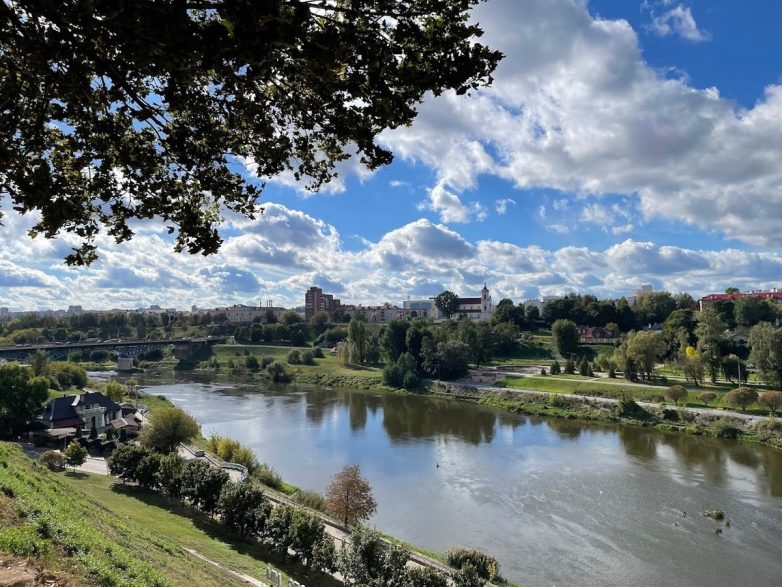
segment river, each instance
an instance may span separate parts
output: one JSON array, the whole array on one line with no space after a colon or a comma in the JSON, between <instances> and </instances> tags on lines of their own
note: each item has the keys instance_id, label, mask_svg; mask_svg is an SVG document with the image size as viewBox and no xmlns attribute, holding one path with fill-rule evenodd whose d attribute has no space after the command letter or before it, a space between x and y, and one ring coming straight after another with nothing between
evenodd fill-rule
<instances>
[{"instance_id":1,"label":"river","mask_svg":"<svg viewBox=\"0 0 782 587\"><path fill-rule=\"evenodd\" d=\"M479 548L498 557L504 577L527 586L679 585L711 587L717 585L782 586L782 451L724 440L660 432L641 428L522 416L450 400L416 396L339 391L309 387L214 383L179 374L142 382L197 417L205 433L228 435L250 446L288 482L323 493L333 474L347 464L358 464L372 486L379 508L368 524L403 540L437 552L459 545ZM730 527L703 516L702 511L724 508Z\"/></svg>"}]
</instances>

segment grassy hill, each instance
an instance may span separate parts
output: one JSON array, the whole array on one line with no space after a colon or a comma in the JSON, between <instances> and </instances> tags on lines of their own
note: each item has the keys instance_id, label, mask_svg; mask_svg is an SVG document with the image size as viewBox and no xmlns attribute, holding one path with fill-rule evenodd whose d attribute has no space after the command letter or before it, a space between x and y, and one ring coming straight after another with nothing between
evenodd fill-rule
<instances>
[{"instance_id":1,"label":"grassy hill","mask_svg":"<svg viewBox=\"0 0 782 587\"><path fill-rule=\"evenodd\" d=\"M18 558L31 557L36 566L45 568L73 585L118 586L218 585L235 586L247 584L226 571L186 553L183 547L195 550L205 557L235 571L261 579L265 576L266 562L275 558L263 546L237 542L209 518L155 493L121 485L112 478L74 473L53 473L29 458L13 443L0 442L0 558L6 553ZM297 566L283 566L275 562L275 567L309 585L331 586L339 584L329 577L304 577Z\"/></svg>"}]
</instances>

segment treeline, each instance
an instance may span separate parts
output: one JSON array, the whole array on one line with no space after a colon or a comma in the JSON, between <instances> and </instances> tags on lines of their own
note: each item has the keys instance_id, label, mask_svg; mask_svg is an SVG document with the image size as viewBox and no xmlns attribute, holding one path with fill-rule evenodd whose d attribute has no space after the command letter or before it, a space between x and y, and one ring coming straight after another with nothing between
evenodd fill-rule
<instances>
[{"instance_id":1,"label":"treeline","mask_svg":"<svg viewBox=\"0 0 782 587\"><path fill-rule=\"evenodd\" d=\"M425 319L418 318L411 320L393 320L370 335L364 320L353 319L348 326L346 343L340 349L340 358L344 364L374 364L381 361L385 362L383 377L386 384L395 387L412 389L418 386L421 377L434 377L440 379L454 379L466 374L470 365L480 366L495 355L511 352L519 335L518 327L509 323L493 324L462 319L457 321L447 320L435 325Z\"/></svg>"},{"instance_id":2,"label":"treeline","mask_svg":"<svg viewBox=\"0 0 782 587\"><path fill-rule=\"evenodd\" d=\"M184 460L177 453L162 454L137 445L120 445L108 459L109 473L127 483L135 483L146 489L163 493L211 516L216 516L227 529L243 540L258 540L280 556L284 564L291 551L295 560L303 564L308 574L312 569L327 573L341 572L346 585L363 586L447 587L449 580L457 587L480 586L496 576L499 567L495 559L477 551L455 549L453 558L458 570L448 575L428 568L408 569L409 552L401 546L386 543L377 532L359 526L352 531L350 540L338 553L321 517L310 510L284 504L273 505L260 488L248 482L237 483L230 481L227 473L200 460ZM215 437L216 447L231 445L226 438ZM242 447L236 443L232 450Z\"/></svg>"}]
</instances>

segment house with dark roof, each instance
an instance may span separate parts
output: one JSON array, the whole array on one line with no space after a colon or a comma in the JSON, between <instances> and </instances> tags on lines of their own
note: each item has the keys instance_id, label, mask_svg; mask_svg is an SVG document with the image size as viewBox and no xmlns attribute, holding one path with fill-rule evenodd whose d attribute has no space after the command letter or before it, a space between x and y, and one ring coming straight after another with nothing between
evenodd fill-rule
<instances>
[{"instance_id":1,"label":"house with dark roof","mask_svg":"<svg viewBox=\"0 0 782 587\"><path fill-rule=\"evenodd\" d=\"M579 339L582 344L612 344L617 342L621 339L606 328L600 327L578 326Z\"/></svg>"},{"instance_id":2,"label":"house with dark roof","mask_svg":"<svg viewBox=\"0 0 782 587\"><path fill-rule=\"evenodd\" d=\"M53 398L43 408L39 420L47 429L59 429L80 427L86 430L91 430L94 426L99 434L111 426L112 421L122 418L123 414L121 406L100 392L88 392L83 394Z\"/></svg>"}]
</instances>

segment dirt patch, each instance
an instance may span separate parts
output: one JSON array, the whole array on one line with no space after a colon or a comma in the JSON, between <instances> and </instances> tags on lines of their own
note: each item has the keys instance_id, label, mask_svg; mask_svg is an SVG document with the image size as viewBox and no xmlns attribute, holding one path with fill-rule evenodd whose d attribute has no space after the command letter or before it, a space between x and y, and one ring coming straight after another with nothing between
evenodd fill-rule
<instances>
[{"instance_id":1,"label":"dirt patch","mask_svg":"<svg viewBox=\"0 0 782 587\"><path fill-rule=\"evenodd\" d=\"M7 587L66 587L70 584L64 579L55 574L44 569L30 560L7 557L0 556L0 586Z\"/></svg>"}]
</instances>

